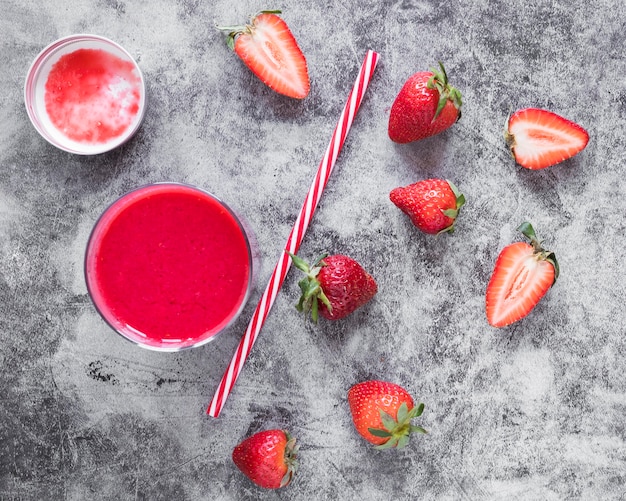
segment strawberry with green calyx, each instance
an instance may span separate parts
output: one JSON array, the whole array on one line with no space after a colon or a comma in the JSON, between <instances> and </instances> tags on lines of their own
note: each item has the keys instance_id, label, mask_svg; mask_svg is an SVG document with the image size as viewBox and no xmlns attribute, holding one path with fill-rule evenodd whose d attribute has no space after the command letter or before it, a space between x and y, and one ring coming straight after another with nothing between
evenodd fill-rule
<instances>
[{"instance_id":1,"label":"strawberry with green calyx","mask_svg":"<svg viewBox=\"0 0 626 501\"><path fill-rule=\"evenodd\" d=\"M223 31L228 32L227 44L242 60L247 67L262 81L272 89L280 94L299 99L303 99L309 94L310 82L306 60L293 35L284 20L279 15L281 10L267 10L262 11L252 18L251 23L241 26L235 26L217 27Z\"/></svg>"},{"instance_id":2,"label":"strawberry with green calyx","mask_svg":"<svg viewBox=\"0 0 626 501\"><path fill-rule=\"evenodd\" d=\"M263 488L274 489L284 487L290 483L297 469L297 461L298 447L296 443L296 439L291 437L287 431L276 429L258 432L236 446L232 453L233 462L251 481Z\"/></svg>"},{"instance_id":3,"label":"strawberry with green calyx","mask_svg":"<svg viewBox=\"0 0 626 501\"><path fill-rule=\"evenodd\" d=\"M305 277L298 282L301 292L301 296L296 306L299 311L310 312L312 320L317 322L319 314L330 320L337 320L345 317L371 300L378 291L376 282L372 276L366 272L356 260L344 255L333 255L323 254L312 267L305 261L292 253L288 252L295 267L305 273Z\"/></svg>"},{"instance_id":4,"label":"strawberry with green calyx","mask_svg":"<svg viewBox=\"0 0 626 501\"><path fill-rule=\"evenodd\" d=\"M388 126L388 133L391 140L397 143L407 143L423 139L440 133L452 126L461 117L462 97L460 91L449 84L447 75L443 64L439 62L440 70L433 69L427 72L418 72L412 75L404 84L393 103L391 108Z\"/></svg>"},{"instance_id":5,"label":"strawberry with green calyx","mask_svg":"<svg viewBox=\"0 0 626 501\"><path fill-rule=\"evenodd\" d=\"M428 179L403 187L399 187L392 190L389 196L391 201L408 216L413 224L422 231L429 234L437 234L454 231L455 223L460 210L466 201L464 196L452 182L441 179Z\"/></svg>"},{"instance_id":6,"label":"strawberry with green calyx","mask_svg":"<svg viewBox=\"0 0 626 501\"><path fill-rule=\"evenodd\" d=\"M354 425L358 433L365 439L376 446L379 450L404 447L408 443L411 433L427 433L425 429L420 426L413 425L410 421L422 415L425 405L421 403L415 408L413 398L405 389L394 383L375 380L370 380L353 385L348 392L348 401Z\"/></svg>"},{"instance_id":7,"label":"strawberry with green calyx","mask_svg":"<svg viewBox=\"0 0 626 501\"><path fill-rule=\"evenodd\" d=\"M559 273L559 266L554 253L543 249L530 222L524 222L517 229L530 239L530 243L524 242L516 242L505 247L500 253L495 263L494 270L486 290L486 314L489 324L495 327L505 327L527 316L557 280Z\"/></svg>"}]
</instances>

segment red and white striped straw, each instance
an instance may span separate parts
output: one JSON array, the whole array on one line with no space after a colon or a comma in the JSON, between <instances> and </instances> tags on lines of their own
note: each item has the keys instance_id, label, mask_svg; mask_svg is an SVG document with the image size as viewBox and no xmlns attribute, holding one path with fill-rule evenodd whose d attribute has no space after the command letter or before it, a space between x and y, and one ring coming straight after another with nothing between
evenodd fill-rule
<instances>
[{"instance_id":1,"label":"red and white striped straw","mask_svg":"<svg viewBox=\"0 0 626 501\"><path fill-rule=\"evenodd\" d=\"M330 142L297 218L263 295L222 379L207 410L207 414L213 417L218 417L238 377L275 300L291 265L291 259L285 251L296 254L318 204L362 100L378 61L378 53L368 50L355 82L336 126Z\"/></svg>"}]
</instances>

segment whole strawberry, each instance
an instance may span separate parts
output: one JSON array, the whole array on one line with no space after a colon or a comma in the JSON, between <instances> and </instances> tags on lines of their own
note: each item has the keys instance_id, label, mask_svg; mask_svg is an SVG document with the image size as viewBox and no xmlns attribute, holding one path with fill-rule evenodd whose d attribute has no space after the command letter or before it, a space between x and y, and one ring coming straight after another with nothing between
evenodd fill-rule
<instances>
[{"instance_id":1,"label":"whole strawberry","mask_svg":"<svg viewBox=\"0 0 626 501\"><path fill-rule=\"evenodd\" d=\"M276 489L288 485L292 479L297 468L297 452L296 439L291 437L285 430L273 429L259 432L246 439L235 447L232 453L233 462L250 480L261 487L269 489Z\"/></svg>"},{"instance_id":2,"label":"whole strawberry","mask_svg":"<svg viewBox=\"0 0 626 501\"><path fill-rule=\"evenodd\" d=\"M394 383L375 380L369 380L355 385L348 391L348 401L354 424L358 433L369 442L376 445L376 449L402 448L407 444L411 433L428 433L422 427L411 424L411 420L422 415L424 407L422 402L415 408L413 398L405 389Z\"/></svg>"},{"instance_id":3,"label":"whole strawberry","mask_svg":"<svg viewBox=\"0 0 626 501\"><path fill-rule=\"evenodd\" d=\"M449 85L447 76L443 64L439 62L440 71L433 69L428 72L418 72L414 74L406 81L393 103L391 108L388 127L388 133L391 140L398 143L408 143L438 134L452 126L461 116L462 97L460 91Z\"/></svg>"},{"instance_id":4,"label":"whole strawberry","mask_svg":"<svg viewBox=\"0 0 626 501\"><path fill-rule=\"evenodd\" d=\"M440 179L427 179L407 186L393 189L390 193L390 200L410 218L414 225L424 232L430 234L436 234L444 232L453 232L454 224L460 209L465 203L465 198L452 182Z\"/></svg>"},{"instance_id":5,"label":"whole strawberry","mask_svg":"<svg viewBox=\"0 0 626 501\"><path fill-rule=\"evenodd\" d=\"M317 322L319 313L325 318L331 320L337 320L345 317L372 299L377 292L377 284L372 276L368 274L356 260L344 255L322 255L312 267L304 260L289 252L295 266L307 275L299 283L302 294L296 306L299 311L310 312L313 320Z\"/></svg>"}]
</instances>

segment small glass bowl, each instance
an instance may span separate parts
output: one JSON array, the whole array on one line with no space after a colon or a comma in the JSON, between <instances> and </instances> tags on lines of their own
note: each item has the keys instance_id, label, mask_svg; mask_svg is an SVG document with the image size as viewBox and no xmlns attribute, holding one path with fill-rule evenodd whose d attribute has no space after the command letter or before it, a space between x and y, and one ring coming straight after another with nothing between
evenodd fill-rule
<instances>
[{"instance_id":1,"label":"small glass bowl","mask_svg":"<svg viewBox=\"0 0 626 501\"><path fill-rule=\"evenodd\" d=\"M118 44L104 37L88 34L78 34L62 38L52 43L42 50L32 63L26 77L24 92L25 104L28 116L36 130L51 144L62 150L79 155L94 155L109 151L125 143L136 133L144 117L146 104L145 82L140 68L130 54ZM86 92L72 94L70 105L66 100L52 118L50 111L60 98L58 93L54 99L50 93L56 90L47 87L51 71L57 71L56 76L62 76L60 72L65 62L80 50L85 54L100 55L103 63L112 62L120 64L110 64L105 68L108 81L102 81L103 90L88 96ZM74 74L68 76L68 80L61 82L65 87L57 86L58 92L63 92L74 84L93 90L100 83L92 81L88 83L85 76L79 74L80 66L74 66ZM93 139L95 129L102 126L98 113L102 113L104 118L115 122L116 132L112 134L101 134L102 140ZM119 112L118 116L105 114L104 107L113 105ZM81 125L85 124L85 131L79 135L67 133L68 125L70 130L80 130ZM133 98L130 105L127 98L131 89ZM63 58L62 65L54 67Z\"/></svg>"}]
</instances>

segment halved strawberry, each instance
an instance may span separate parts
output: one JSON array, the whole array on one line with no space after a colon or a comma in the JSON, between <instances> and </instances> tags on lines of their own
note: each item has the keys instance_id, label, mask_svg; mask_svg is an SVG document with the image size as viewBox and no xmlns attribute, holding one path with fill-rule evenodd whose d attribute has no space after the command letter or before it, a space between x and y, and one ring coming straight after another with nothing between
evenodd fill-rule
<instances>
[{"instance_id":1,"label":"halved strawberry","mask_svg":"<svg viewBox=\"0 0 626 501\"><path fill-rule=\"evenodd\" d=\"M251 19L251 23L243 26L220 27L219 29L228 32L228 44L243 61L264 83L277 92L294 98L303 99L308 95L310 88L310 82L306 60L293 35L284 20L278 16L282 11L275 10L271 11L262 11Z\"/></svg>"},{"instance_id":2,"label":"halved strawberry","mask_svg":"<svg viewBox=\"0 0 626 501\"><path fill-rule=\"evenodd\" d=\"M589 141L589 135L583 127L550 111L534 108L528 108L517 111L508 119L508 128L505 132L505 139L517 163L526 168L534 170L541 169L554 165L572 157L584 149Z\"/></svg>"},{"instance_id":3,"label":"halved strawberry","mask_svg":"<svg viewBox=\"0 0 626 501\"><path fill-rule=\"evenodd\" d=\"M519 242L508 245L501 252L496 261L493 273L486 290L486 313L489 324L495 327L503 327L511 324L528 315L555 282L558 276L559 270L558 264L554 253L543 249L540 244L530 223L524 222L517 229L530 239L531 243Z\"/></svg>"}]
</instances>

